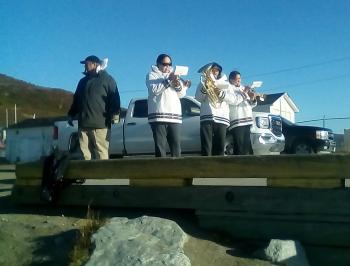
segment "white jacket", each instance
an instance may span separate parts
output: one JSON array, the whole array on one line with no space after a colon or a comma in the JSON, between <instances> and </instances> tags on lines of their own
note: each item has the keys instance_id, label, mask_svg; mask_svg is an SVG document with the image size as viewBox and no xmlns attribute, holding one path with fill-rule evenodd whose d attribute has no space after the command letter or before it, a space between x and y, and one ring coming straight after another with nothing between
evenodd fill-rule
<instances>
[{"instance_id":1,"label":"white jacket","mask_svg":"<svg viewBox=\"0 0 350 266\"><path fill-rule=\"evenodd\" d=\"M179 98L182 98L186 93L187 87L183 85L182 81L180 81L180 87L176 88L170 87L168 79L169 73L164 73L159 70L157 66L153 65L151 68L151 72L146 76L146 85L148 89L148 122L163 122L178 123L182 123L182 117L181 104Z\"/></svg>"},{"instance_id":2,"label":"white jacket","mask_svg":"<svg viewBox=\"0 0 350 266\"><path fill-rule=\"evenodd\" d=\"M256 106L257 105L257 101L251 101L247 94L243 92L244 88L244 86L237 87L233 85L231 85L231 90L235 92L238 95L240 95L246 99L236 105L230 105L230 110L229 114L230 120L230 124L229 129L231 129L239 126L252 125L253 121L252 108Z\"/></svg>"},{"instance_id":3,"label":"white jacket","mask_svg":"<svg viewBox=\"0 0 350 266\"><path fill-rule=\"evenodd\" d=\"M206 121L214 121L215 123L219 123L228 126L230 125L229 114L230 110L228 105L234 105L238 104L242 102L246 99L247 95L238 94L233 90L228 82L225 74L223 74L219 79L215 81L215 84L227 84L227 89L223 89L220 93L219 97L220 101L218 104L218 108L216 108L210 104L208 96L201 82L197 87L195 97L200 103L201 101L200 120L201 122Z\"/></svg>"}]
</instances>

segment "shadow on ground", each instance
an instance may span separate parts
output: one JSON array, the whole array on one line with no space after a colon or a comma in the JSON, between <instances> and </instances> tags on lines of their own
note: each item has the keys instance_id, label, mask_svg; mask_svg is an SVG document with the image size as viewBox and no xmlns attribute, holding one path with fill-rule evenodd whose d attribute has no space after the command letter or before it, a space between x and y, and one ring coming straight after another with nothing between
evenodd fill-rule
<instances>
[{"instance_id":1,"label":"shadow on ground","mask_svg":"<svg viewBox=\"0 0 350 266\"><path fill-rule=\"evenodd\" d=\"M34 249L33 254L34 260L30 265L38 265L42 266L46 265L51 266L55 266L68 265L70 261L69 256L74 244L75 240L77 236L78 230L70 230L65 232L54 235L47 236L38 238L34 240Z\"/></svg>"}]
</instances>

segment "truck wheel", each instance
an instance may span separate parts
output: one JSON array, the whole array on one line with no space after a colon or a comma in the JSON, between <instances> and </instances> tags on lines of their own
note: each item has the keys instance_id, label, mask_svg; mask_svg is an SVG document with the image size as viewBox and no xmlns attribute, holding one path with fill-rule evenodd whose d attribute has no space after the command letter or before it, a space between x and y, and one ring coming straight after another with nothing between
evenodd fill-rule
<instances>
[{"instance_id":1,"label":"truck wheel","mask_svg":"<svg viewBox=\"0 0 350 266\"><path fill-rule=\"evenodd\" d=\"M225 155L234 155L234 144L232 143L227 143L225 149Z\"/></svg>"},{"instance_id":2,"label":"truck wheel","mask_svg":"<svg viewBox=\"0 0 350 266\"><path fill-rule=\"evenodd\" d=\"M295 143L293 149L293 153L298 154L309 154L313 153L313 149L312 149L311 145L303 141L300 141Z\"/></svg>"}]
</instances>

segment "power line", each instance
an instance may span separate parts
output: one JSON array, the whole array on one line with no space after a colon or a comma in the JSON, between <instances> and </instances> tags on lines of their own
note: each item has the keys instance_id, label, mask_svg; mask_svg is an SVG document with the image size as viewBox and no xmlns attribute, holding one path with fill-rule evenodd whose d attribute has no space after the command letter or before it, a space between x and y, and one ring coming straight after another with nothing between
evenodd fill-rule
<instances>
[{"instance_id":1,"label":"power line","mask_svg":"<svg viewBox=\"0 0 350 266\"><path fill-rule=\"evenodd\" d=\"M345 61L350 59L350 55L349 57L347 57L332 59L330 60L317 63L309 64L296 67L282 69L269 72L261 73L245 76L245 78L247 78L259 76L264 76L277 74L285 72L295 71L303 69L310 68L314 67L328 64L338 62Z\"/></svg>"},{"instance_id":2,"label":"power line","mask_svg":"<svg viewBox=\"0 0 350 266\"><path fill-rule=\"evenodd\" d=\"M339 75L326 78L314 80L307 81L305 82L301 82L293 84L286 85L275 87L270 88L270 89L264 91L269 91L277 89L281 89L282 86L283 90L285 88L295 87L302 86L310 84L312 84L320 82L333 80L345 78L350 77L350 73L346 73L348 74Z\"/></svg>"},{"instance_id":3,"label":"power line","mask_svg":"<svg viewBox=\"0 0 350 266\"><path fill-rule=\"evenodd\" d=\"M334 117L332 118L326 118L316 119L308 120L297 122L298 123L302 123L313 122L320 121L335 120L345 120L350 119L350 117Z\"/></svg>"}]
</instances>

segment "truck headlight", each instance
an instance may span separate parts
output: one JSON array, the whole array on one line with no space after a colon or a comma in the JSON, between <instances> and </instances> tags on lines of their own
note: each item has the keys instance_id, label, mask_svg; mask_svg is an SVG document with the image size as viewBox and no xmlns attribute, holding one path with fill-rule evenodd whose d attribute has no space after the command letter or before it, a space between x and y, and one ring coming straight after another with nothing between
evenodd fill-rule
<instances>
[{"instance_id":1,"label":"truck headlight","mask_svg":"<svg viewBox=\"0 0 350 266\"><path fill-rule=\"evenodd\" d=\"M317 130L316 133L316 139L320 139L324 140L328 139L328 131L321 130Z\"/></svg>"},{"instance_id":2,"label":"truck headlight","mask_svg":"<svg viewBox=\"0 0 350 266\"><path fill-rule=\"evenodd\" d=\"M269 128L269 118L267 117L256 117L256 124L258 128L266 129Z\"/></svg>"}]
</instances>

